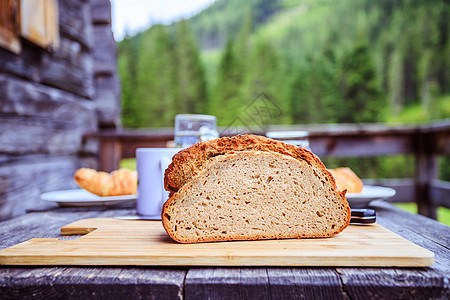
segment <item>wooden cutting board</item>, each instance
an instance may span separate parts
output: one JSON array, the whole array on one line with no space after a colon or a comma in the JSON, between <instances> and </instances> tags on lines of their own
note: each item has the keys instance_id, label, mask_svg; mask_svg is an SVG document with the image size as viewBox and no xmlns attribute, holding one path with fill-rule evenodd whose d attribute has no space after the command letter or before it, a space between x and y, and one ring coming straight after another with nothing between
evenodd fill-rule
<instances>
[{"instance_id":1,"label":"wooden cutting board","mask_svg":"<svg viewBox=\"0 0 450 300\"><path fill-rule=\"evenodd\" d=\"M200 266L397 266L420 267L429 266L434 263L434 254L412 243L377 224L365 226L351 225L339 235L329 238L222 242L216 243L180 244L171 240L164 230L160 221L147 221L104 219L97 218L80 220L61 228L62 238L35 238L0 251L0 264L7 265L141 265ZM85 235L75 240L69 240L63 235L81 235Z\"/></svg>"}]
</instances>

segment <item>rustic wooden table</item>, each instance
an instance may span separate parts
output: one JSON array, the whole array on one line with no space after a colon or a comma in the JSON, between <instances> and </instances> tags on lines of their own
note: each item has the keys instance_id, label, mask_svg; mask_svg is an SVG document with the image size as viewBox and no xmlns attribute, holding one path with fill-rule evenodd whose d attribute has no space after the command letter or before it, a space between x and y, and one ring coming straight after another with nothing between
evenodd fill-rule
<instances>
[{"instance_id":1,"label":"rustic wooden table","mask_svg":"<svg viewBox=\"0 0 450 300\"><path fill-rule=\"evenodd\" d=\"M429 299L450 299L450 228L431 219L401 211L385 201L373 201L370 206L376 210L378 223L409 240L435 253L435 265L425 268L300 268L259 267L255 268L167 267L78 267L74 266L60 267L0 267L0 299L27 298L49 299L54 298L104 298L113 299L117 298L184 299L326 299ZM80 219L98 217L110 217L132 215L136 212L131 205L114 209L100 208L52 208L41 211L34 211L20 217L0 223L0 250L35 237L60 237L60 227Z\"/></svg>"}]
</instances>

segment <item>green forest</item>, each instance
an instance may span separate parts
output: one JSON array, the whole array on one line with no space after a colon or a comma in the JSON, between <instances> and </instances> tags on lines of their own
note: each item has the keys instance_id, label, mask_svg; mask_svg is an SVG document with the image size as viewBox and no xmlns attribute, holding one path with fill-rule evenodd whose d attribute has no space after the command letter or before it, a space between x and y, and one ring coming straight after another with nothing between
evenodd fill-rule
<instances>
[{"instance_id":1,"label":"green forest","mask_svg":"<svg viewBox=\"0 0 450 300\"><path fill-rule=\"evenodd\" d=\"M312 123L423 122L450 117L450 50L449 33L450 5L444 0L337 0L217 0L212 5L191 18L168 25L156 25L134 36L128 36L118 44L119 62L122 96L122 124L127 128L173 127L175 114L186 113L211 114L217 116L219 126L244 125L308 124ZM363 177L411 177L414 171L413 157L405 156L381 160L375 158L364 159L328 160L327 166L350 164ZM270 100L278 112L265 119L265 124L258 124L245 113L249 105L262 95ZM443 173L450 173L446 166ZM450 174L444 174L444 178L450 178Z\"/></svg>"},{"instance_id":2,"label":"green forest","mask_svg":"<svg viewBox=\"0 0 450 300\"><path fill-rule=\"evenodd\" d=\"M138 35L126 38L118 44L122 96L123 126L131 128L173 126L174 116L180 113L200 113L217 115L219 125L226 126L233 123L238 115L242 122L244 108L262 93L268 96L282 111L270 120L270 124L391 122L419 122L450 117L450 61L449 25L450 13L449 4L444 1L396 0L371 1L367 0L318 1L266 0L219 0L192 18L169 25L155 25Z\"/></svg>"}]
</instances>

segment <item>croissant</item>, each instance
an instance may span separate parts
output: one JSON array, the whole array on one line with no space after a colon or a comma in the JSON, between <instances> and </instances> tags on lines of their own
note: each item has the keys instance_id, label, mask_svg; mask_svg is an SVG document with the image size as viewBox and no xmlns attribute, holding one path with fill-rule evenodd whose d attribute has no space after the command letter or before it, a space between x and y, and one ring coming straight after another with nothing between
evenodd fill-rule
<instances>
[{"instance_id":1,"label":"croissant","mask_svg":"<svg viewBox=\"0 0 450 300\"><path fill-rule=\"evenodd\" d=\"M361 180L350 168L346 167L340 167L342 168L331 169L327 170L332 174L335 179L338 190L342 190L347 189L348 194L349 193L361 193L363 187L363 183Z\"/></svg>"},{"instance_id":2,"label":"croissant","mask_svg":"<svg viewBox=\"0 0 450 300\"><path fill-rule=\"evenodd\" d=\"M116 170L111 173L107 173L102 171L97 171L93 169L85 168L81 168L75 172L74 177L75 182L83 189L99 196L115 196L136 194L137 188L137 172L129 170L124 168Z\"/></svg>"}]
</instances>

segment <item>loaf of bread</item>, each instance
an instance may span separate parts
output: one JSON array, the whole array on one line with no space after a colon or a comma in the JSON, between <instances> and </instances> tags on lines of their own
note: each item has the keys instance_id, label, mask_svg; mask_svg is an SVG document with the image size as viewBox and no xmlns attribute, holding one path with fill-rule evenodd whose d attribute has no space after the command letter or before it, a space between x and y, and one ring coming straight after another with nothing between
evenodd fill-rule
<instances>
[{"instance_id":1,"label":"loaf of bread","mask_svg":"<svg viewBox=\"0 0 450 300\"><path fill-rule=\"evenodd\" d=\"M165 229L173 240L183 243L210 242L216 241L328 237L339 233L348 226L350 219L350 209L345 197L345 192L337 191L334 179L319 159L310 152L302 148L266 138L252 135L243 135L198 143L176 154L165 173L165 187L172 192L162 211L162 221Z\"/></svg>"},{"instance_id":2,"label":"loaf of bread","mask_svg":"<svg viewBox=\"0 0 450 300\"><path fill-rule=\"evenodd\" d=\"M363 187L363 183L359 177L348 167L340 167L342 168L328 169L335 179L338 190L347 190L348 193L361 193Z\"/></svg>"},{"instance_id":3,"label":"loaf of bread","mask_svg":"<svg viewBox=\"0 0 450 300\"><path fill-rule=\"evenodd\" d=\"M83 189L99 196L115 196L136 194L137 188L137 172L129 170L124 168L108 173L87 168L81 168L75 172L74 177L75 182Z\"/></svg>"}]
</instances>

